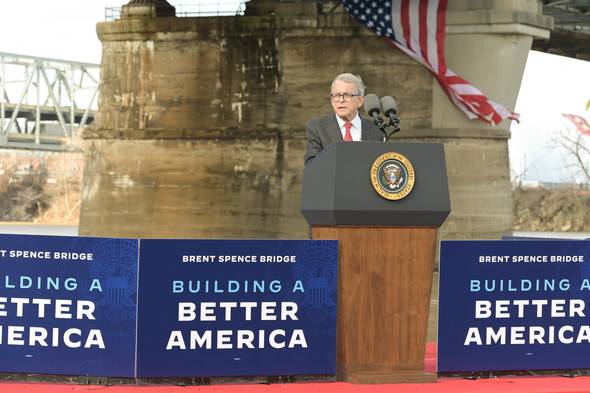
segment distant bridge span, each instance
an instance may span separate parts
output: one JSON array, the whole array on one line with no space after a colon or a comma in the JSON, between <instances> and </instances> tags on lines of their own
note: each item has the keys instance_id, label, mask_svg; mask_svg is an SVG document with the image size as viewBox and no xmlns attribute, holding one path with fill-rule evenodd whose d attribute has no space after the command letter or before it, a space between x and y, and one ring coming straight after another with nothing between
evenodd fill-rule
<instances>
[{"instance_id":1,"label":"distant bridge span","mask_svg":"<svg viewBox=\"0 0 590 393\"><path fill-rule=\"evenodd\" d=\"M100 65L87 63L6 53L0 53L0 147L8 147L38 149L65 150L73 149L72 138L77 130L93 120L97 104Z\"/></svg>"}]
</instances>

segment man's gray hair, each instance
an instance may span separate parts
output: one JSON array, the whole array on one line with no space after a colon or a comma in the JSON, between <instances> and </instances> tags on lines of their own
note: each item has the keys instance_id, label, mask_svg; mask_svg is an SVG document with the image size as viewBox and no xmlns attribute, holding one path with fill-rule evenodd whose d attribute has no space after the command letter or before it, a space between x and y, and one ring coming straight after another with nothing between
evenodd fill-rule
<instances>
[{"instance_id":1,"label":"man's gray hair","mask_svg":"<svg viewBox=\"0 0 590 393\"><path fill-rule=\"evenodd\" d=\"M365 87L360 76L358 75L354 75L350 73L343 73L336 77L332 83L331 88L331 93L332 93L334 85L336 81L340 80L347 83L354 83L357 89L357 94L364 96L364 93Z\"/></svg>"}]
</instances>

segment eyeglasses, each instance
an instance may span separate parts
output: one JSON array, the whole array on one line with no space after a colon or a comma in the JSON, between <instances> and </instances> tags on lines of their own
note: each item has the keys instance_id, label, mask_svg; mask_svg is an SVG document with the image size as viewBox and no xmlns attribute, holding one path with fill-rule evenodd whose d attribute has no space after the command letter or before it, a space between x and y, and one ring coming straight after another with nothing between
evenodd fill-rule
<instances>
[{"instance_id":1,"label":"eyeglasses","mask_svg":"<svg viewBox=\"0 0 590 393\"><path fill-rule=\"evenodd\" d=\"M360 94L355 94L345 93L343 94L330 94L330 97L332 101L337 102L341 101L341 99L345 102L350 102L354 96L360 96Z\"/></svg>"}]
</instances>

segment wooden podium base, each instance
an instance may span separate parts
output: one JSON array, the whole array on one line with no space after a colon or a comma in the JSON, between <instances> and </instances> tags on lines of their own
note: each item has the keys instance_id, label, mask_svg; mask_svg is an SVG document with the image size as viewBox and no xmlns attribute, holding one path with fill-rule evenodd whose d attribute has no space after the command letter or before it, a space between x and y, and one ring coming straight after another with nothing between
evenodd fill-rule
<instances>
[{"instance_id":1,"label":"wooden podium base","mask_svg":"<svg viewBox=\"0 0 590 393\"><path fill-rule=\"evenodd\" d=\"M342 364L337 364L337 379L342 382L357 384L385 384L408 383L437 383L437 375L432 373L426 373L425 371L407 370L398 369L389 371L376 369L363 371L357 370L356 371Z\"/></svg>"},{"instance_id":2,"label":"wooden podium base","mask_svg":"<svg viewBox=\"0 0 590 393\"><path fill-rule=\"evenodd\" d=\"M437 227L370 227L312 226L312 239L334 239L339 241L337 336L337 380L361 384L398 383L421 383L436 382L436 375L424 372L424 361L430 302L437 238Z\"/></svg>"}]
</instances>

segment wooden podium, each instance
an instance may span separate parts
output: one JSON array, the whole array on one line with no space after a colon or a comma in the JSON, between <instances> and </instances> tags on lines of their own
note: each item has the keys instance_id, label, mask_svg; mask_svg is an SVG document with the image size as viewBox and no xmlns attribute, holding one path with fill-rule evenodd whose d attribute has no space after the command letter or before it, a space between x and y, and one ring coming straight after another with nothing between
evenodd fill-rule
<instances>
[{"instance_id":1,"label":"wooden podium","mask_svg":"<svg viewBox=\"0 0 590 393\"><path fill-rule=\"evenodd\" d=\"M450 204L443 144L437 143L336 142L304 168L301 210L311 228L312 239L335 239L339 241L337 339L337 380L361 384L436 382L436 374L425 373L424 360L433 274L438 230L450 212ZM374 162L384 154L392 152L403 156L411 163L415 176L413 187L407 196L397 200L390 200L379 195L372 184L371 173Z\"/></svg>"}]
</instances>

